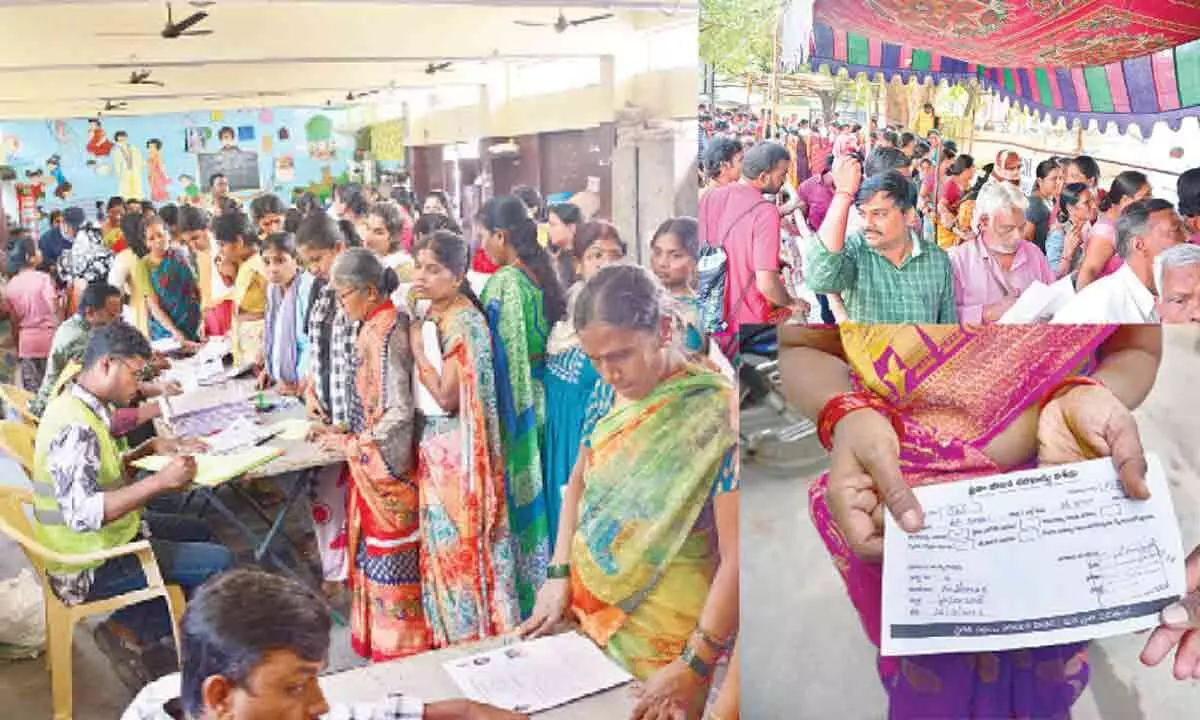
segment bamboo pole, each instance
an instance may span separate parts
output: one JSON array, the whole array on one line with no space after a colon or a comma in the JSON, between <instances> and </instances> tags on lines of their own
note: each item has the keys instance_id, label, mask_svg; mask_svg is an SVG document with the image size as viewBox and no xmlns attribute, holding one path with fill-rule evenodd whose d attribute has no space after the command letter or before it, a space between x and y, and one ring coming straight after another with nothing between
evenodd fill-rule
<instances>
[{"instance_id":1,"label":"bamboo pole","mask_svg":"<svg viewBox=\"0 0 1200 720\"><path fill-rule=\"evenodd\" d=\"M771 123L768 129L770 133L769 137L775 137L775 131L779 124L778 120L780 95L779 91L780 37L784 3L779 2L774 25L772 49L772 60L770 81L769 98L771 113Z\"/></svg>"}]
</instances>

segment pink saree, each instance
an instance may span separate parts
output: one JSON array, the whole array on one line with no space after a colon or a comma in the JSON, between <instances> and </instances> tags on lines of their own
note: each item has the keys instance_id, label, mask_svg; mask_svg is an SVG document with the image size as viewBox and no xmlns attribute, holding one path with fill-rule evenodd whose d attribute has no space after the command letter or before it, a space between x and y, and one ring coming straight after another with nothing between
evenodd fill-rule
<instances>
[{"instance_id":1,"label":"pink saree","mask_svg":"<svg viewBox=\"0 0 1200 720\"><path fill-rule=\"evenodd\" d=\"M927 326L843 325L840 331L856 384L886 399L902 412L906 425L900 453L901 472L910 486L955 481L1014 469L998 467L982 449L1063 378L1090 372L1098 348L1117 328L1108 326ZM1005 652L878 658L878 669L889 698L889 719L944 718L1065 718L1088 680L1087 645L1079 643ZM810 488L810 512L872 643L878 646L880 634L882 565L858 559L835 525L826 502L827 474Z\"/></svg>"}]
</instances>

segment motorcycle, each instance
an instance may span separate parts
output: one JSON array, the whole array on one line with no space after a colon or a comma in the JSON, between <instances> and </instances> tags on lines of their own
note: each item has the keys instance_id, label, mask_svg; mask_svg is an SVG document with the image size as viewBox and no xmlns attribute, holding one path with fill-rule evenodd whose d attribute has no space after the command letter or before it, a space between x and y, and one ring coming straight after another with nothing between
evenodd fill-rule
<instances>
[{"instance_id":1,"label":"motorcycle","mask_svg":"<svg viewBox=\"0 0 1200 720\"><path fill-rule=\"evenodd\" d=\"M738 365L740 421L739 434L744 458L749 461L767 461L769 457L787 451L794 446L816 436L816 427L813 421L790 409L782 390L782 379L778 361L778 345L776 327L769 325L745 331L740 344L740 356ZM777 452L767 453L762 451L772 445ZM764 426L753 430L748 430L747 425Z\"/></svg>"}]
</instances>

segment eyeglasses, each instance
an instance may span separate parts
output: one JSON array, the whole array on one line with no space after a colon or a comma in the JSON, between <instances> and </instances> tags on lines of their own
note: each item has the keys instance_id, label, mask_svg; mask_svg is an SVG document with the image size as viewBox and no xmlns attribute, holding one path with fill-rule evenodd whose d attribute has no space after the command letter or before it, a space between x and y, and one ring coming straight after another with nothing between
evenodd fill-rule
<instances>
[{"instance_id":1,"label":"eyeglasses","mask_svg":"<svg viewBox=\"0 0 1200 720\"><path fill-rule=\"evenodd\" d=\"M116 361L124 367L132 372L135 377L144 381L149 379L152 371L150 363L143 362L139 365L132 364L127 358L117 358Z\"/></svg>"},{"instance_id":2,"label":"eyeglasses","mask_svg":"<svg viewBox=\"0 0 1200 720\"><path fill-rule=\"evenodd\" d=\"M357 293L365 289L360 287L336 293L336 299L339 304L340 305L344 306L347 299Z\"/></svg>"}]
</instances>

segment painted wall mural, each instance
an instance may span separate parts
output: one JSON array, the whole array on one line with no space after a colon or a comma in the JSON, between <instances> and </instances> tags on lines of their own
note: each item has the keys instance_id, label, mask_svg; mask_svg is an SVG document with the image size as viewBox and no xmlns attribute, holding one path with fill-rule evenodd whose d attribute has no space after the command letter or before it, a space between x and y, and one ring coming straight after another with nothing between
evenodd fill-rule
<instances>
[{"instance_id":1,"label":"painted wall mural","mask_svg":"<svg viewBox=\"0 0 1200 720\"><path fill-rule=\"evenodd\" d=\"M248 195L268 190L289 198L294 189L324 190L333 180L344 175L354 152L354 132L347 125L346 111L338 109L302 109L290 108L40 121L0 121L0 166L9 166L18 181L35 185L42 208L48 210L74 205L90 210L94 203L116 195L149 200L157 204L185 200L207 191L208 171L229 169L237 174L234 190Z\"/></svg>"}]
</instances>

